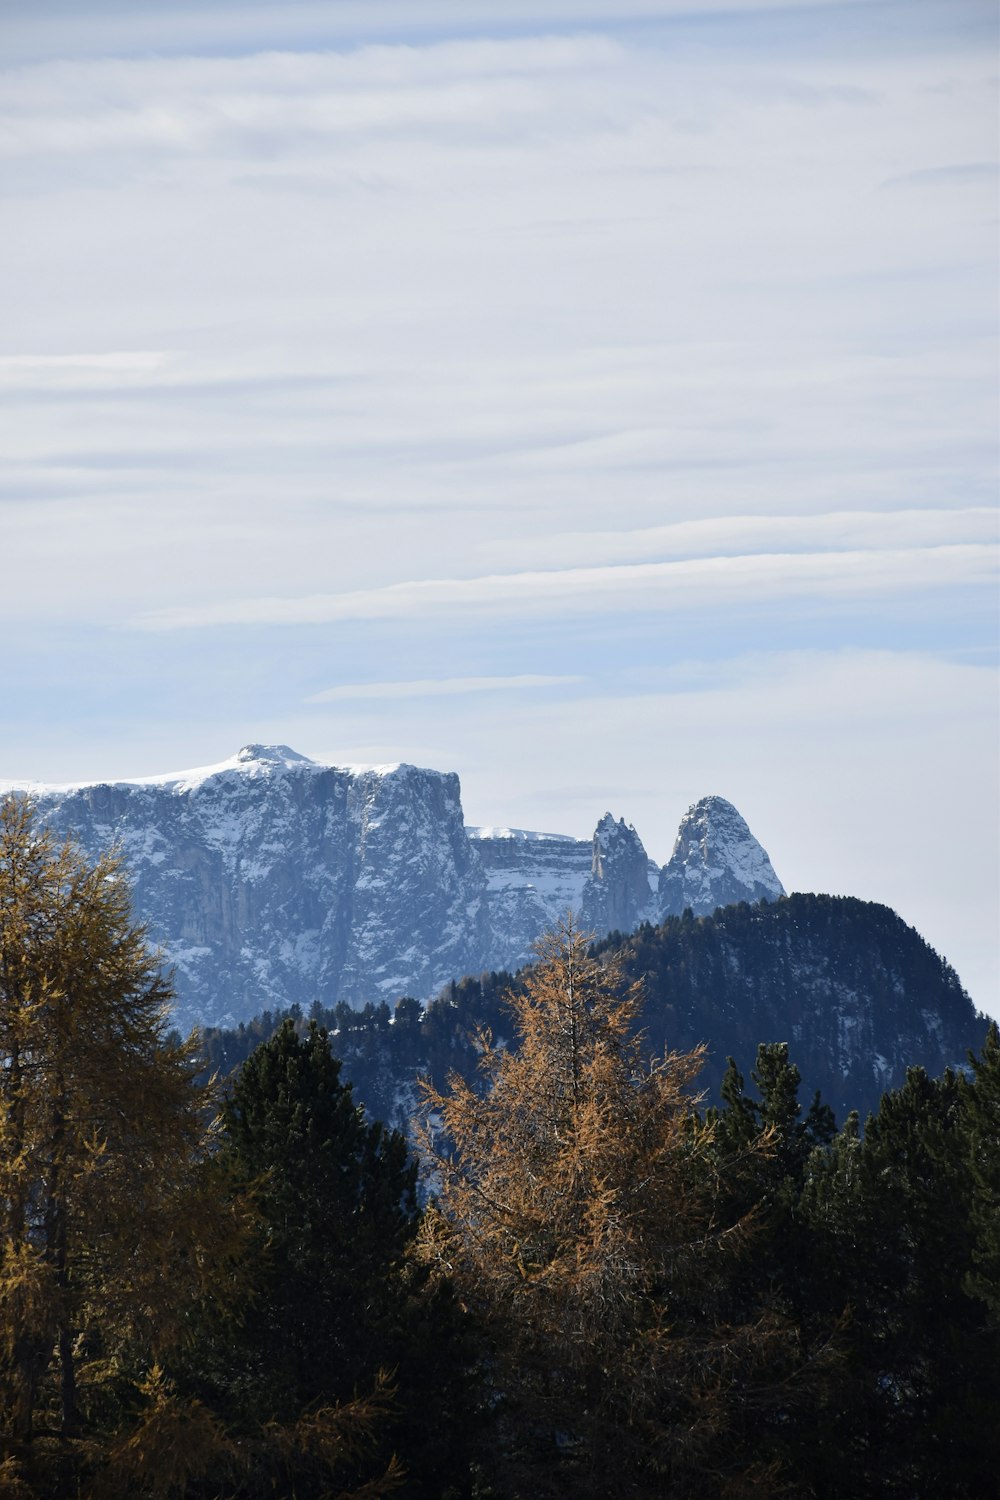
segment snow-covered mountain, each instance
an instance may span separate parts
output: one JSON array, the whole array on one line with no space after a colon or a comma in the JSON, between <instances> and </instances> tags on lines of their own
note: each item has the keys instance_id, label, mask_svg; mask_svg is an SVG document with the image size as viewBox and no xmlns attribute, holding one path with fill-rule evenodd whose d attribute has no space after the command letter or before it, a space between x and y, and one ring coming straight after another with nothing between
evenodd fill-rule
<instances>
[{"instance_id":1,"label":"snow-covered mountain","mask_svg":"<svg viewBox=\"0 0 1000 1500\"><path fill-rule=\"evenodd\" d=\"M270 1008L343 1000L353 1005L410 994L426 1000L453 976L489 969L514 969L530 958L532 940L569 909L600 936L690 908L701 915L729 902L783 894L768 858L732 805L715 796L698 803L684 818L673 855L662 871L649 859L635 829L605 813L590 841L512 829L464 827L458 776L403 764L362 769L321 765L283 746L249 745L220 765L134 781L9 788L33 793L43 821L75 839L91 857L118 841L134 881L136 910L176 971L179 1023L231 1024Z\"/></svg>"},{"instance_id":2,"label":"snow-covered mountain","mask_svg":"<svg viewBox=\"0 0 1000 1500\"><path fill-rule=\"evenodd\" d=\"M680 915L689 906L696 915L708 914L716 908L744 901L774 900L785 893L768 856L734 806L720 796L709 796L694 804L683 817L670 860L660 873L658 885L659 907L663 914Z\"/></svg>"}]
</instances>

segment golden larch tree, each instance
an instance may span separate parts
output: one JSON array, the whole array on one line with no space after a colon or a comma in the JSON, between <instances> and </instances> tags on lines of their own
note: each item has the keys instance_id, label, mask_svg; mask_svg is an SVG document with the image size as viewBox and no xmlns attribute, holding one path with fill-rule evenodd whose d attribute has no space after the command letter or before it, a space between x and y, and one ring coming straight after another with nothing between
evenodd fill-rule
<instances>
[{"instance_id":1,"label":"golden larch tree","mask_svg":"<svg viewBox=\"0 0 1000 1500\"><path fill-rule=\"evenodd\" d=\"M12 796L0 803L0 1475L12 1486L16 1481L56 1495L94 1462L96 1435L114 1428L115 1402L131 1375L142 1381L162 1351L183 1337L191 1307L200 1299L225 1298L240 1251L239 1207L217 1191L207 1150L213 1111L211 1089L196 1080L200 1064L192 1045L170 1040L166 1020L171 991L143 928L132 920L130 887L115 853L90 863L73 847L38 826L30 799Z\"/></svg>"},{"instance_id":2,"label":"golden larch tree","mask_svg":"<svg viewBox=\"0 0 1000 1500\"><path fill-rule=\"evenodd\" d=\"M771 1325L733 1326L725 1318L726 1276L746 1239L747 1224L720 1219L714 1129L699 1116L694 1088L704 1049L649 1060L637 1029L643 989L626 981L614 956L590 957L587 938L569 919L537 944L539 962L509 994L516 1045L502 1048L482 1036L483 1091L452 1075L444 1092L427 1085L423 1146L435 1200L425 1222L424 1251L455 1282L467 1307L478 1315L493 1352L484 1370L499 1423L492 1482L497 1494L547 1496L748 1495L781 1493L772 1470L758 1472L740 1456L740 1437L783 1338Z\"/></svg>"}]
</instances>

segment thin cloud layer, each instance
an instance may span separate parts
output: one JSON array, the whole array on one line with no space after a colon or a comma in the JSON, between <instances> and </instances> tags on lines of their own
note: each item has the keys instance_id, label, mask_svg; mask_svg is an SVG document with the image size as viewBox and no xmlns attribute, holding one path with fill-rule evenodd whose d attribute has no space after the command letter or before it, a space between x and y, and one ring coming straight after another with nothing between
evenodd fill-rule
<instances>
[{"instance_id":1,"label":"thin cloud layer","mask_svg":"<svg viewBox=\"0 0 1000 1500\"><path fill-rule=\"evenodd\" d=\"M899 591L921 592L936 588L967 588L997 583L998 557L994 546L976 544L894 550L717 556L692 560L449 579L412 580L371 590L296 599L257 599L140 615L137 624L152 631L227 625L311 625L350 620L399 619L440 611L485 612L567 610L618 610L716 608L762 598L773 604L782 597L868 594L877 598Z\"/></svg>"},{"instance_id":2,"label":"thin cloud layer","mask_svg":"<svg viewBox=\"0 0 1000 1500\"><path fill-rule=\"evenodd\" d=\"M309 695L306 702L317 704L355 700L392 700L449 696L464 696L472 693L517 691L566 686L580 683L584 679L575 675L559 676L528 674L504 677L473 677L343 684Z\"/></svg>"}]
</instances>

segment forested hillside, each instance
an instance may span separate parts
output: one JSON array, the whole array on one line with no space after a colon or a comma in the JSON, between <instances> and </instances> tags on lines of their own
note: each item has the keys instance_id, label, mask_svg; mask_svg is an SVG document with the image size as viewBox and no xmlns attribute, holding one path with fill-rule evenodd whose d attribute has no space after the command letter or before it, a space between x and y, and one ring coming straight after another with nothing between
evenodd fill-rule
<instances>
[{"instance_id":1,"label":"forested hillside","mask_svg":"<svg viewBox=\"0 0 1000 1500\"><path fill-rule=\"evenodd\" d=\"M809 1093L819 1089L839 1116L876 1110L883 1090L903 1083L907 1066L921 1065L933 1074L963 1063L968 1049L980 1045L986 1027L950 966L892 911L878 904L824 895L794 895L774 901L720 908L712 917L679 916L631 935L611 934L594 951L620 953L625 977L643 981L645 999L637 1020L651 1053L707 1046L702 1086L716 1101L729 1055L746 1071L753 1063L758 1042L788 1041ZM424 1010L411 998L370 1004L357 1012L342 1004L328 1010L316 1005L309 1014L331 1030L334 1047L359 1095L376 1115L406 1129L421 1073L441 1086L451 1068L474 1080L478 1063L477 1030L486 1026L498 1040L511 1039L511 1018L503 994L524 984L527 970L515 975L491 972L454 981ZM274 1030L278 1017L267 1013L234 1031L207 1029L203 1039L213 1066L226 1073Z\"/></svg>"},{"instance_id":2,"label":"forested hillside","mask_svg":"<svg viewBox=\"0 0 1000 1500\"><path fill-rule=\"evenodd\" d=\"M987 1021L977 1013L954 970L898 915L881 904L825 895L794 894L772 903L740 904L719 909L710 919L670 918L658 929L645 927L629 938L610 937L600 947L622 946L627 974L644 980L647 998L642 1017L653 1049L708 1043L710 1053L704 1080L714 1091L730 1054L744 1070L752 1064L758 1042L787 1041L810 1091L819 1089L841 1118L852 1110L876 1110L883 1090L902 1084L907 1066L919 1065L934 1073L963 1063L968 1049L981 1043Z\"/></svg>"}]
</instances>

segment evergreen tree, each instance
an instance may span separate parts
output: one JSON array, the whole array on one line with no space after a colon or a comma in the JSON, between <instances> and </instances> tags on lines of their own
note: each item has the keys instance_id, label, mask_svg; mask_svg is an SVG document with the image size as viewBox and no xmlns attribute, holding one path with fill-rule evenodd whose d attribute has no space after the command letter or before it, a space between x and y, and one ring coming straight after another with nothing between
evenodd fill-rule
<instances>
[{"instance_id":1,"label":"evergreen tree","mask_svg":"<svg viewBox=\"0 0 1000 1500\"><path fill-rule=\"evenodd\" d=\"M257 1047L236 1078L222 1112L225 1161L237 1181L253 1189L262 1227L261 1264L250 1311L216 1373L217 1400L257 1423L292 1422L314 1407L330 1408L376 1389L381 1378L389 1382L393 1397L379 1426L377 1446L387 1464L394 1450L402 1460L408 1496L442 1496L451 1482L461 1487L464 1448L462 1379L467 1360L449 1290L427 1288L427 1271L416 1265L409 1251L419 1225L415 1166L403 1135L366 1120L329 1049L327 1033L312 1021L302 1037L288 1018L270 1040ZM293 1468L297 1494L310 1495L310 1476ZM427 1405L436 1406L436 1422L428 1422Z\"/></svg>"},{"instance_id":2,"label":"evergreen tree","mask_svg":"<svg viewBox=\"0 0 1000 1500\"><path fill-rule=\"evenodd\" d=\"M772 1205L781 1197L790 1202L802 1186L809 1158L815 1149L828 1147L836 1132L836 1120L817 1092L804 1119L798 1097L801 1079L797 1066L789 1060L788 1043L759 1043L751 1079L760 1095L758 1100L746 1094L743 1077L730 1056L721 1089L724 1108L709 1115L715 1123L718 1146L735 1154L742 1153L753 1140L767 1141L769 1148L750 1157L759 1179L749 1190L749 1197L755 1204L766 1198Z\"/></svg>"},{"instance_id":3,"label":"evergreen tree","mask_svg":"<svg viewBox=\"0 0 1000 1500\"><path fill-rule=\"evenodd\" d=\"M900 1497L929 1494L973 1500L992 1491L1000 1459L994 1403L1000 1386L1000 1339L981 1301L966 1290L975 1274L979 1193L969 1167L969 1112L962 1107L968 1088L948 1071L937 1081L913 1067L903 1087L886 1094L861 1139L853 1117L807 1185L802 1200L815 1242L815 1268L810 1295L833 1319L843 1316L846 1375L830 1413L828 1443L840 1463L838 1480L828 1471L815 1474L817 1494Z\"/></svg>"},{"instance_id":4,"label":"evergreen tree","mask_svg":"<svg viewBox=\"0 0 1000 1500\"><path fill-rule=\"evenodd\" d=\"M965 1281L966 1290L987 1306L994 1330L1000 1321L1000 1029L994 1020L989 1026L981 1057L970 1056L972 1079L960 1079L960 1100L966 1157L972 1188L971 1224L973 1233L972 1263Z\"/></svg>"},{"instance_id":5,"label":"evergreen tree","mask_svg":"<svg viewBox=\"0 0 1000 1500\"><path fill-rule=\"evenodd\" d=\"M728 1285L730 1318L747 1322L767 1317L785 1320L798 1351L798 1373L784 1399L759 1415L756 1450L760 1459L769 1454L786 1470L801 1476L804 1457L815 1453L830 1392L841 1376L838 1321L813 1305L812 1288L816 1271L813 1236L802 1210L802 1192L812 1173L825 1157L836 1128L832 1113L816 1095L804 1118L798 1099L800 1072L789 1059L787 1043L760 1044L751 1078L760 1097L746 1093L744 1080L731 1057L722 1084L723 1109L709 1111L725 1209L729 1218L744 1216L753 1224L752 1252L740 1262Z\"/></svg>"},{"instance_id":6,"label":"evergreen tree","mask_svg":"<svg viewBox=\"0 0 1000 1500\"><path fill-rule=\"evenodd\" d=\"M371 1386L384 1357L393 1326L392 1287L399 1284L407 1249L417 1226L416 1171L404 1138L364 1119L329 1050L326 1033L311 1022L306 1036L298 1038L291 1019L253 1052L237 1076L222 1111L226 1161L241 1181L253 1185L267 1243L267 1273L256 1293L251 1331L268 1403L274 1389L290 1413L317 1399L347 1399L359 1388Z\"/></svg>"}]
</instances>

